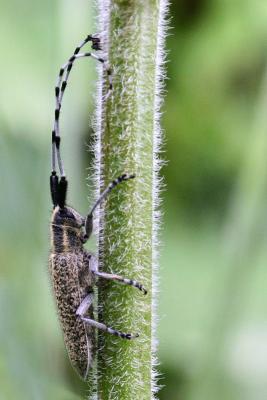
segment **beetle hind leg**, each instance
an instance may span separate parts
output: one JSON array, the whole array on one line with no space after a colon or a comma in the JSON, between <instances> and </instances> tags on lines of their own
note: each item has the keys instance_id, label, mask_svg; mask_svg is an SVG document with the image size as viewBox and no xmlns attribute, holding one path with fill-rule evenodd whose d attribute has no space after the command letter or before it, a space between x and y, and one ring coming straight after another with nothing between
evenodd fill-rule
<instances>
[{"instance_id":1,"label":"beetle hind leg","mask_svg":"<svg viewBox=\"0 0 267 400\"><path fill-rule=\"evenodd\" d=\"M130 340L139 336L138 334L125 333L114 329L104 324L89 318L85 316L86 313L92 304L93 302L93 295L92 293L88 294L81 303L76 312L76 315L86 324L119 337Z\"/></svg>"},{"instance_id":2,"label":"beetle hind leg","mask_svg":"<svg viewBox=\"0 0 267 400\"><path fill-rule=\"evenodd\" d=\"M124 333L124 332L119 331L107 326L104 324L89 318L85 317L81 317L81 320L85 323L96 328L111 334L122 338L124 339L128 339L128 340L139 337L139 334Z\"/></svg>"}]
</instances>

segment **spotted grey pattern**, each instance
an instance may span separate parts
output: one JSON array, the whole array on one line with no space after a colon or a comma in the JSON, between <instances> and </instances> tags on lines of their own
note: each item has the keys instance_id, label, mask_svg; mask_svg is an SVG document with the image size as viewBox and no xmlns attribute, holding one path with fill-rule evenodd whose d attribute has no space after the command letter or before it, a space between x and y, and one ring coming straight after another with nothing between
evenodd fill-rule
<instances>
[{"instance_id":1,"label":"spotted grey pattern","mask_svg":"<svg viewBox=\"0 0 267 400\"><path fill-rule=\"evenodd\" d=\"M72 252L52 253L49 262L50 272L54 291L54 295L65 343L70 360L73 366L82 377L86 378L87 374L92 362L94 350L94 328L84 323L76 314L77 309L84 298L92 291L93 279L93 275L89 273L89 263L91 255L84 250L78 254ZM89 318L93 318L92 307L86 314Z\"/></svg>"}]
</instances>

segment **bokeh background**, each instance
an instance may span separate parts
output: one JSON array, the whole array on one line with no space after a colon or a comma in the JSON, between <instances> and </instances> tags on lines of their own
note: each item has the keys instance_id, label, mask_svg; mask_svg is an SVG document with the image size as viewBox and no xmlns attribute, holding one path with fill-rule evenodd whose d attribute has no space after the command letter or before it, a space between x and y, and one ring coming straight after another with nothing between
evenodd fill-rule
<instances>
[{"instance_id":1,"label":"bokeh background","mask_svg":"<svg viewBox=\"0 0 267 400\"><path fill-rule=\"evenodd\" d=\"M159 352L162 389L160 393L160 400L267 400L267 173L267 3L262 0L178 0L172 3L170 13L170 29L167 44L169 55L167 89L162 123L165 133L164 157L168 161L162 172L165 178L166 189L163 193L164 223L162 233L161 272L161 289L159 311ZM84 0L9 0L0 0L1 9L0 24L1 68L0 75L0 180L1 184L0 209L0 400L71 400L85 398L85 389L72 371L66 355L53 304L47 272L49 222L51 207L48 183L50 168L50 133L53 120L54 98L54 85L59 68L86 33L95 32L92 3ZM86 150L92 133L89 126L95 90L95 63L82 59L74 69L64 102L62 125L64 136L64 157L71 184L69 199L84 214L88 206L87 169L91 155Z\"/></svg>"}]
</instances>

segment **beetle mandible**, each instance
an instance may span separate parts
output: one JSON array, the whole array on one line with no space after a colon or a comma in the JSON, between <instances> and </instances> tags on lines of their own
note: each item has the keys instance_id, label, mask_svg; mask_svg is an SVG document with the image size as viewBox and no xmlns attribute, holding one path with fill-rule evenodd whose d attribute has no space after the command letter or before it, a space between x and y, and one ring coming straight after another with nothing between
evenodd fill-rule
<instances>
[{"instance_id":1,"label":"beetle mandible","mask_svg":"<svg viewBox=\"0 0 267 400\"><path fill-rule=\"evenodd\" d=\"M76 210L66 204L67 187L68 185L60 153L59 119L63 95L65 90L71 69L75 60L84 57L90 56L101 62L104 66L109 79L109 93L112 89L111 72L105 60L92 53L80 53L81 48L88 42L92 42L92 48L100 51L100 40L97 36L88 35L86 39L76 48L72 57L60 69L58 80L55 90L56 102L54 127L52 133L52 170L50 178L50 186L53 209L50 227L51 231L51 251L49 259L49 268L57 309L66 347L71 363L82 379L86 379L93 361L94 351L94 329L96 328L125 339L137 338L139 334L123 333L93 319L93 290L97 278L106 279L123 283L137 288L145 294L147 293L143 285L132 279L125 278L121 276L98 271L98 265L97 258L91 253L85 250L83 246L90 237L93 229L93 217L95 209L119 183L135 178L133 174L124 174L112 181L102 193L86 217L82 217ZM57 161L60 177L56 171L56 159Z\"/></svg>"}]
</instances>

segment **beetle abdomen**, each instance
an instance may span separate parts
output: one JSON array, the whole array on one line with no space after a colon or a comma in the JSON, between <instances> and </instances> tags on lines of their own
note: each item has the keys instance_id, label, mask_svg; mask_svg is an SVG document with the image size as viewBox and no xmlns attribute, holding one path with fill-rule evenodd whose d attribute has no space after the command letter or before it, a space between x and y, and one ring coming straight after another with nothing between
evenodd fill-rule
<instances>
[{"instance_id":1,"label":"beetle abdomen","mask_svg":"<svg viewBox=\"0 0 267 400\"><path fill-rule=\"evenodd\" d=\"M86 379L90 367L92 363L93 354L94 332L90 326L85 326L76 314L77 309L82 301L88 293L89 286L81 283L79 277L82 272L84 281L83 258L83 254L67 253L61 254L51 254L49 262L52 281L58 313L64 337L65 344L71 362L74 368L83 379ZM88 283L90 283L89 276L89 267L88 270ZM87 314L92 317L92 313Z\"/></svg>"}]
</instances>

